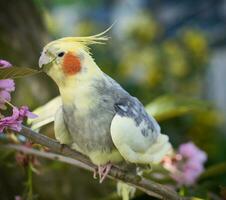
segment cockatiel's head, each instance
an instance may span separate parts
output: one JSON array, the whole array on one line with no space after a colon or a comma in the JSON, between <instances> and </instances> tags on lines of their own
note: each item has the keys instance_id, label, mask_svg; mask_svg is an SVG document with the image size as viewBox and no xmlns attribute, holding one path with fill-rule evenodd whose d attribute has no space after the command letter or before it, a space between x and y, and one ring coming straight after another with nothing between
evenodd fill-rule
<instances>
[{"instance_id":1,"label":"cockatiel's head","mask_svg":"<svg viewBox=\"0 0 226 200\"><path fill-rule=\"evenodd\" d=\"M45 46L41 54L39 61L39 67L44 71L60 86L65 84L66 80L75 79L80 79L87 74L95 73L95 70L98 70L96 65L93 59L90 54L88 45L93 44L102 44L109 38L103 36L109 29L99 34L93 36L83 37L67 37L56 40L51 42Z\"/></svg>"}]
</instances>

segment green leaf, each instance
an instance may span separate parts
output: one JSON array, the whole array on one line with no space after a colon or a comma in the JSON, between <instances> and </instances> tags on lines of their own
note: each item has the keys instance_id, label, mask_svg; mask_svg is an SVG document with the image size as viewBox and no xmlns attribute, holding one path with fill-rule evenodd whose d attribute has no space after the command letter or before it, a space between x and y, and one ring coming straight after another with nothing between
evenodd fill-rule
<instances>
[{"instance_id":1,"label":"green leaf","mask_svg":"<svg viewBox=\"0 0 226 200\"><path fill-rule=\"evenodd\" d=\"M205 200L197 197L192 197L191 200Z\"/></svg>"},{"instance_id":2,"label":"green leaf","mask_svg":"<svg viewBox=\"0 0 226 200\"><path fill-rule=\"evenodd\" d=\"M21 78L27 76L33 75L39 73L40 73L40 71L32 69L33 68L21 67L8 67L10 68L6 68L0 69L0 79L10 79Z\"/></svg>"},{"instance_id":3,"label":"green leaf","mask_svg":"<svg viewBox=\"0 0 226 200\"><path fill-rule=\"evenodd\" d=\"M161 121L161 120L165 120L176 117L184 115L190 113L206 110L209 106L209 104L203 101L184 97L176 96L171 96L165 95L167 96L163 96L159 97L149 104L146 107L147 112L158 120Z\"/></svg>"},{"instance_id":4,"label":"green leaf","mask_svg":"<svg viewBox=\"0 0 226 200\"><path fill-rule=\"evenodd\" d=\"M221 162L223 163L216 164L209 167L203 172L199 178L199 180L207 179L212 178L218 176L225 175L226 173L226 162Z\"/></svg>"}]
</instances>

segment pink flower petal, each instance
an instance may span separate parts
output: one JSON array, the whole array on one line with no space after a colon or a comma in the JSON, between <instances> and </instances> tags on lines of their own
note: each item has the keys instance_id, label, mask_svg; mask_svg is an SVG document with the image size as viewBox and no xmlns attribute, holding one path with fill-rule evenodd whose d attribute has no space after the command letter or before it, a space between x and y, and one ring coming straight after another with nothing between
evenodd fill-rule
<instances>
[{"instance_id":1,"label":"pink flower petal","mask_svg":"<svg viewBox=\"0 0 226 200\"><path fill-rule=\"evenodd\" d=\"M5 118L0 119L0 132L3 132L5 128L8 128L12 130L19 131L20 131L22 127L21 128L23 120L27 117L36 117L36 115L35 115L29 111L27 106L23 106L19 108L19 109L15 107L13 108L13 112L11 116L3 117Z\"/></svg>"},{"instance_id":2,"label":"pink flower petal","mask_svg":"<svg viewBox=\"0 0 226 200\"><path fill-rule=\"evenodd\" d=\"M5 104L5 100L8 101L10 101L11 100L10 93L6 91L2 90L2 92L0 89L0 109L5 109L6 108Z\"/></svg>"},{"instance_id":3,"label":"pink flower petal","mask_svg":"<svg viewBox=\"0 0 226 200\"><path fill-rule=\"evenodd\" d=\"M36 118L37 116L37 115L29 111L29 108L26 106L21 106L19 110L20 114L20 116L25 117L32 118Z\"/></svg>"},{"instance_id":4,"label":"pink flower petal","mask_svg":"<svg viewBox=\"0 0 226 200\"><path fill-rule=\"evenodd\" d=\"M15 84L13 80L11 79L3 79L5 80L0 80L0 89L2 89L10 92L15 90Z\"/></svg>"},{"instance_id":5,"label":"pink flower petal","mask_svg":"<svg viewBox=\"0 0 226 200\"><path fill-rule=\"evenodd\" d=\"M11 64L11 63L8 62L8 61L0 59L0 68L5 68L13 66Z\"/></svg>"},{"instance_id":6,"label":"pink flower petal","mask_svg":"<svg viewBox=\"0 0 226 200\"><path fill-rule=\"evenodd\" d=\"M177 155L181 155L181 159L175 159L175 156L171 158L173 162L165 162L165 164L163 160L163 166L170 171L171 175L172 178L180 185L184 185L188 186L194 184L200 175L204 170L204 166L203 165L206 160L207 160L207 156L205 152L201 150L191 142L180 145L179 150Z\"/></svg>"},{"instance_id":7,"label":"pink flower petal","mask_svg":"<svg viewBox=\"0 0 226 200\"><path fill-rule=\"evenodd\" d=\"M195 145L193 144L195 143L189 142L181 145L180 144L179 150L178 152L183 156L187 158L193 159L197 161L198 162L205 162L207 158L207 156L205 152L201 150Z\"/></svg>"},{"instance_id":8,"label":"pink flower petal","mask_svg":"<svg viewBox=\"0 0 226 200\"><path fill-rule=\"evenodd\" d=\"M0 109L4 109L6 108L5 104L5 100L9 101L11 100L10 93L11 92L15 90L15 84L13 80L9 79L3 79L5 80L0 80ZM2 60L0 58L0 68L5 68L13 66L7 61L3 60Z\"/></svg>"}]
</instances>

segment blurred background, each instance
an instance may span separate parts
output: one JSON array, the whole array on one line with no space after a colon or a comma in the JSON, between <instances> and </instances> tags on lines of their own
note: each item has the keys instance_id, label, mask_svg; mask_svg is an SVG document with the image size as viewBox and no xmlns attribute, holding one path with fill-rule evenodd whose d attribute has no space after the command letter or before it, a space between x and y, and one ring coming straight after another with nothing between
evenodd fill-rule
<instances>
[{"instance_id":1,"label":"blurred background","mask_svg":"<svg viewBox=\"0 0 226 200\"><path fill-rule=\"evenodd\" d=\"M147 106L147 111L155 116L162 128L162 132L169 135L170 140L176 149L180 143L192 141L208 154L208 160L205 166L206 170L195 185L178 189L187 195L193 195L206 199L226 199L226 136L225 116L226 108L226 0L170 0L83 0L25 0L21 1L13 0L0 0L0 58L10 61L13 65L31 67L37 70L39 57L43 46L53 39L68 36L86 36L100 33L115 23L107 35L112 38L104 45L91 46L94 59L101 69L116 80L134 96L138 97L143 104ZM68 165L38 158L38 166L39 174L33 173L32 184L33 199L50 200L92 200L120 199L116 194L114 182L109 180L99 185L97 180L92 179L92 174ZM13 96L13 104L18 105L28 105L33 109L44 104L59 94L57 88L51 79L44 74L16 80L16 91ZM16 163L14 152L1 150L0 159L0 200L15 199L16 195L23 196L31 186L28 187L29 178L27 170ZM49 136L54 138L52 124L41 131ZM138 192L134 199L154 199Z\"/></svg>"}]
</instances>

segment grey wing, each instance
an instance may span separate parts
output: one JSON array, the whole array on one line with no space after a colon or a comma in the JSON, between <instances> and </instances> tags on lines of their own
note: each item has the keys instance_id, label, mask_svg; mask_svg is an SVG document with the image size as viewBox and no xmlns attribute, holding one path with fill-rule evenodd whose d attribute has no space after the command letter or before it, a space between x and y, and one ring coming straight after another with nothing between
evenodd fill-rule
<instances>
[{"instance_id":1,"label":"grey wing","mask_svg":"<svg viewBox=\"0 0 226 200\"><path fill-rule=\"evenodd\" d=\"M149 142L154 142L156 139L159 132L160 134L160 127L156 121L153 117L148 115L143 106L137 98L131 96L120 99L115 105L115 110L117 114L123 117L127 117L132 119L137 127L141 128L140 129L141 134L145 137L151 141Z\"/></svg>"},{"instance_id":2,"label":"grey wing","mask_svg":"<svg viewBox=\"0 0 226 200\"><path fill-rule=\"evenodd\" d=\"M115 108L116 114L113 119L111 125L111 136L114 144L123 157L130 162L135 163L146 163L159 162L169 149L170 145L168 141L168 136L164 135L160 133L160 128L158 124L155 119L148 115L145 110L143 106L136 98L130 96L121 99L115 104Z\"/></svg>"}]
</instances>

